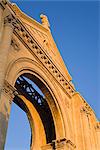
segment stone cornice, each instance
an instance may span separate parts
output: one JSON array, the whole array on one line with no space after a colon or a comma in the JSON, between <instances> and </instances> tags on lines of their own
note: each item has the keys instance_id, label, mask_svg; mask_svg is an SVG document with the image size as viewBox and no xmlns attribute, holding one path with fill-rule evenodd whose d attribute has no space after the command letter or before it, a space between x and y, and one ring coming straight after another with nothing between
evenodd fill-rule
<instances>
[{"instance_id":1,"label":"stone cornice","mask_svg":"<svg viewBox=\"0 0 100 150\"><path fill-rule=\"evenodd\" d=\"M47 69L53 76L58 83L59 83L62 88L67 94L70 98L75 92L75 89L73 87L67 80L60 71L49 56L47 54L42 46L43 45L40 45L35 38L36 37L33 37L28 30L21 21L22 20L18 19L14 13L14 11L12 15L13 17L16 21L15 20L13 24L12 24L14 27L14 33L21 41L26 48L27 46L27 48L30 52L33 55L37 58L39 59L39 60Z\"/></svg>"},{"instance_id":2,"label":"stone cornice","mask_svg":"<svg viewBox=\"0 0 100 150\"><path fill-rule=\"evenodd\" d=\"M28 22L33 24L34 22L35 26L39 26L38 27L46 32L50 31L49 28L44 27L43 25L32 18L28 16L20 10L16 4L7 3L9 4L7 5L11 8L12 12L13 10L16 15L16 16L20 16L24 19L29 21Z\"/></svg>"},{"instance_id":3,"label":"stone cornice","mask_svg":"<svg viewBox=\"0 0 100 150\"><path fill-rule=\"evenodd\" d=\"M95 127L96 131L100 132L100 122L97 122Z\"/></svg>"},{"instance_id":4,"label":"stone cornice","mask_svg":"<svg viewBox=\"0 0 100 150\"><path fill-rule=\"evenodd\" d=\"M8 1L6 0L0 0L0 4L3 9L4 9L4 8Z\"/></svg>"},{"instance_id":5,"label":"stone cornice","mask_svg":"<svg viewBox=\"0 0 100 150\"><path fill-rule=\"evenodd\" d=\"M82 105L81 112L83 112L88 115L91 115L92 111L91 107L86 103L85 104L83 107Z\"/></svg>"}]
</instances>

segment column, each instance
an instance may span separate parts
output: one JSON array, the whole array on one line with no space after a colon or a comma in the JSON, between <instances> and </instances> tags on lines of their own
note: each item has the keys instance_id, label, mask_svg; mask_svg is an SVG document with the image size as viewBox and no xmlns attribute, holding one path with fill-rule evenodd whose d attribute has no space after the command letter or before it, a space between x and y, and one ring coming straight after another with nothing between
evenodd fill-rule
<instances>
[{"instance_id":1,"label":"column","mask_svg":"<svg viewBox=\"0 0 100 150\"><path fill-rule=\"evenodd\" d=\"M0 2L0 27L1 29L1 25L3 13L3 8Z\"/></svg>"},{"instance_id":2,"label":"column","mask_svg":"<svg viewBox=\"0 0 100 150\"><path fill-rule=\"evenodd\" d=\"M97 122L96 125L95 130L97 137L97 150L99 150L100 148L100 122Z\"/></svg>"},{"instance_id":3,"label":"column","mask_svg":"<svg viewBox=\"0 0 100 150\"><path fill-rule=\"evenodd\" d=\"M85 148L87 150L91 149L92 150L91 143L90 129L90 124L89 119L90 111L86 108L88 107L84 106L81 108L81 115L82 119L83 131L84 140Z\"/></svg>"},{"instance_id":4,"label":"column","mask_svg":"<svg viewBox=\"0 0 100 150\"><path fill-rule=\"evenodd\" d=\"M73 132L74 136L74 141L76 145L76 149L79 150L84 150L84 146L83 135L81 119L80 108L82 104L82 101L80 96L79 93L75 93L72 98L72 103L73 117L73 125L74 131L73 129L74 133Z\"/></svg>"},{"instance_id":5,"label":"column","mask_svg":"<svg viewBox=\"0 0 100 150\"><path fill-rule=\"evenodd\" d=\"M3 8L0 2L0 43L1 41L2 31L3 19Z\"/></svg>"},{"instance_id":6,"label":"column","mask_svg":"<svg viewBox=\"0 0 100 150\"><path fill-rule=\"evenodd\" d=\"M90 115L89 115L90 129L91 145L91 148L92 146L91 150L98 150L97 145L97 137L95 127L96 119L93 111L92 110Z\"/></svg>"},{"instance_id":7,"label":"column","mask_svg":"<svg viewBox=\"0 0 100 150\"><path fill-rule=\"evenodd\" d=\"M7 61L7 57L9 52L10 44L11 46L11 41L13 30L12 22L13 20L12 15L7 15L9 16L5 17L4 22L4 27L3 32L2 43L0 45L0 96L1 94L1 93L4 81L5 76L5 72L7 68L6 67L7 63L6 65ZM1 99L0 102L1 104Z\"/></svg>"},{"instance_id":8,"label":"column","mask_svg":"<svg viewBox=\"0 0 100 150\"><path fill-rule=\"evenodd\" d=\"M6 137L7 130L9 117L10 113L11 104L14 97L13 91L7 82L6 82L4 86L1 94L1 98L0 111L0 150L4 150L4 148Z\"/></svg>"}]
</instances>

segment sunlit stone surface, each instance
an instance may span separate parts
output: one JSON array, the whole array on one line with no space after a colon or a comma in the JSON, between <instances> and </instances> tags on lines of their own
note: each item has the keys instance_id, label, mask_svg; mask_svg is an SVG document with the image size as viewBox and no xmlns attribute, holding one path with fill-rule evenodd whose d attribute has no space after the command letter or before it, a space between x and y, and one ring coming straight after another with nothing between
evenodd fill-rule
<instances>
[{"instance_id":1,"label":"sunlit stone surface","mask_svg":"<svg viewBox=\"0 0 100 150\"><path fill-rule=\"evenodd\" d=\"M40 23L24 14L16 5L10 3L5 0L0 0L0 150L4 149L9 118L11 105L13 100L21 109L23 109L27 116L30 123L31 133L30 150L50 150L54 149L61 150L100 150L100 124L97 120L94 112L87 102L83 98L75 89L74 85L71 81L72 79L62 59L51 34L50 29L50 24L48 19L46 15L41 14L41 23ZM42 92L44 96L43 98L35 91L31 85L24 81L20 79L20 87L18 84L18 77L20 77L23 76L36 84Z\"/></svg>"}]
</instances>

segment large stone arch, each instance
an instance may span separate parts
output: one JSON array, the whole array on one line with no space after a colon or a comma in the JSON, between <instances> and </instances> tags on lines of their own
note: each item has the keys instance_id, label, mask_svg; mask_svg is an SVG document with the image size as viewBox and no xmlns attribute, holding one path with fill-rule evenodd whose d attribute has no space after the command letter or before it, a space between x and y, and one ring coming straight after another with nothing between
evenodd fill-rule
<instances>
[{"instance_id":1,"label":"large stone arch","mask_svg":"<svg viewBox=\"0 0 100 150\"><path fill-rule=\"evenodd\" d=\"M0 150L4 150L6 136L8 124L11 105L12 100L14 101L16 97L20 97L19 101L20 100L27 110L26 112L31 126L33 136L31 148L32 150L41 149L40 147L42 146L42 150L62 149L67 150L71 150L75 148L79 150L84 149L97 149L100 147L99 140L100 123L98 122L92 109L80 94L76 92L74 85L71 81L72 79L61 57L58 49L55 43L51 33L48 19L46 15L41 15L41 23L38 22L24 14L18 7L12 4L6 0L0 0L0 28L1 26L0 35L0 73ZM35 107L31 106L30 100L22 95L16 94L14 86L16 87L16 81L20 75L24 75L23 74L37 84L46 97L46 102L48 109L52 115L53 124L55 127L56 134L55 138L51 138L51 142L46 142L46 130L49 126L45 126L41 120L41 117ZM39 126L42 130L35 133L33 132L36 131L35 126ZM39 135L40 131L43 136L43 140L42 142ZM52 131L53 132L52 127L48 133ZM44 115L49 119L48 115ZM35 119L39 120L36 123ZM18 90L20 88L15 88ZM51 143L47 145L46 143ZM33 139L36 138L37 140ZM75 144L72 143L75 142Z\"/></svg>"},{"instance_id":2,"label":"large stone arch","mask_svg":"<svg viewBox=\"0 0 100 150\"><path fill-rule=\"evenodd\" d=\"M37 149L40 150L41 148L41 146L46 145L46 138L44 129L43 125L41 121L41 119L35 108L30 101L25 98L25 97L21 95L17 96L20 98L21 103L22 103L24 108L26 109L26 113L30 124L31 132L32 138L31 136L30 149L33 150Z\"/></svg>"},{"instance_id":3,"label":"large stone arch","mask_svg":"<svg viewBox=\"0 0 100 150\"><path fill-rule=\"evenodd\" d=\"M24 74L36 83L37 85L41 90L45 96L49 105L50 109L51 110L54 121L56 133L56 139L58 139L58 140L66 137L66 138L70 139L70 138L72 134L71 132L72 130L69 122L70 122L69 116L65 116L61 100L61 96L59 99L58 91L59 93L59 89L53 80L52 76L47 72L46 73L45 67L38 62L34 61L29 58L27 58L23 57L25 58L20 58L14 61L10 64L6 73L6 79L9 83L10 85L14 86L17 79L20 75ZM67 120L68 117L68 122ZM42 87L41 85L42 83Z\"/></svg>"}]
</instances>

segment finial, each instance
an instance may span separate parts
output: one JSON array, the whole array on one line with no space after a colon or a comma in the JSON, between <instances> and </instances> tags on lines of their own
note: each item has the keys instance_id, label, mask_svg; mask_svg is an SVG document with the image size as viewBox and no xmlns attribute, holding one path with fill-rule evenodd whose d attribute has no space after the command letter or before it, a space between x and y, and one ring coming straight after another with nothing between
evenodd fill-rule
<instances>
[{"instance_id":1,"label":"finial","mask_svg":"<svg viewBox=\"0 0 100 150\"><path fill-rule=\"evenodd\" d=\"M40 15L41 21L43 26L50 28L50 26L47 16L43 14Z\"/></svg>"}]
</instances>

